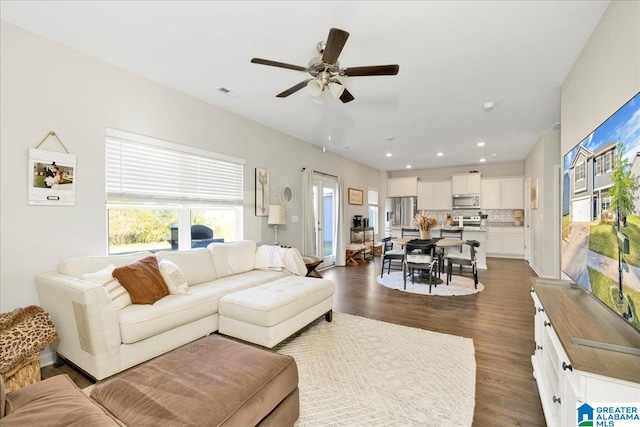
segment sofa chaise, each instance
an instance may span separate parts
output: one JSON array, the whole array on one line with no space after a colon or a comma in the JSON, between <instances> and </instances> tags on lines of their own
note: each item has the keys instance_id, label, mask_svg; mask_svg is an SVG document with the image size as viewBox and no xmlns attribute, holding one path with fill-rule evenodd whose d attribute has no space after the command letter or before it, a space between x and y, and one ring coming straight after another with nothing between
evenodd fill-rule
<instances>
[{"instance_id":1,"label":"sofa chaise","mask_svg":"<svg viewBox=\"0 0 640 427\"><path fill-rule=\"evenodd\" d=\"M185 251L147 252L118 256L79 257L61 262L57 271L37 275L36 282L42 307L51 315L60 338L51 345L58 354L94 378L100 380L132 367L216 331L226 323L229 329L218 332L269 347L273 346L324 314L330 322L335 284L330 280L305 277L307 270L297 249L255 245L255 241L246 240L232 243L212 243L206 248ZM171 293L150 304L132 304L128 294L111 277L118 269L139 263L153 256ZM227 311L222 317L218 307Z\"/></svg>"}]
</instances>

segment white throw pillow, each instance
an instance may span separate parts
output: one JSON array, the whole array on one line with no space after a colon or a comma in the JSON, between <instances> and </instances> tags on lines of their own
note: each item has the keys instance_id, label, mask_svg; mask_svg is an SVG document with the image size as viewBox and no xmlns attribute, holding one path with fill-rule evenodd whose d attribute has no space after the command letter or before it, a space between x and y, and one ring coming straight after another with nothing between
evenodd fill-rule
<instances>
[{"instance_id":1,"label":"white throw pillow","mask_svg":"<svg viewBox=\"0 0 640 427\"><path fill-rule=\"evenodd\" d=\"M127 306L132 304L130 296L126 289L111 275L115 267L113 263L103 269L93 273L86 273L82 275L83 279L95 284L103 286L107 291L116 309L119 310Z\"/></svg>"},{"instance_id":2,"label":"white throw pillow","mask_svg":"<svg viewBox=\"0 0 640 427\"><path fill-rule=\"evenodd\" d=\"M166 259L161 259L158 265L160 273L166 284L171 294L186 294L188 290L188 283L185 275L179 267L174 263Z\"/></svg>"}]
</instances>

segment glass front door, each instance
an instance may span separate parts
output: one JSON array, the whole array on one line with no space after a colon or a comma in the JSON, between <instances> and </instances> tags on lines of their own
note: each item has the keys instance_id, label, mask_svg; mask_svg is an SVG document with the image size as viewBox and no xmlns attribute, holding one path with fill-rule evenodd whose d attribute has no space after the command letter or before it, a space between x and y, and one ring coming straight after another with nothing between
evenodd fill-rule
<instances>
[{"instance_id":1,"label":"glass front door","mask_svg":"<svg viewBox=\"0 0 640 427\"><path fill-rule=\"evenodd\" d=\"M323 262L320 267L326 267L335 264L335 249L337 198L337 182L336 178L322 175L315 175L313 188L314 196L314 212L316 220L316 256L322 258Z\"/></svg>"}]
</instances>

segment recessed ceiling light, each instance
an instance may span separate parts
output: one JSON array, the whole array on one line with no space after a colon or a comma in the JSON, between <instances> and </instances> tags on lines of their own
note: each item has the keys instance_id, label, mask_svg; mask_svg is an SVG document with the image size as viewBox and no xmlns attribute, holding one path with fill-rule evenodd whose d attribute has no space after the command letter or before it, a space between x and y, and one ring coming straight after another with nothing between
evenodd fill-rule
<instances>
[{"instance_id":1,"label":"recessed ceiling light","mask_svg":"<svg viewBox=\"0 0 640 427\"><path fill-rule=\"evenodd\" d=\"M386 157L392 157L392 153L386 153L386 155L385 153Z\"/></svg>"},{"instance_id":2,"label":"recessed ceiling light","mask_svg":"<svg viewBox=\"0 0 640 427\"><path fill-rule=\"evenodd\" d=\"M389 137L385 137L384 140L390 142L394 140L395 138L395 136L387 136Z\"/></svg>"},{"instance_id":3,"label":"recessed ceiling light","mask_svg":"<svg viewBox=\"0 0 640 427\"><path fill-rule=\"evenodd\" d=\"M486 161L486 159L484 158L480 158L479 160L481 163Z\"/></svg>"},{"instance_id":4,"label":"recessed ceiling light","mask_svg":"<svg viewBox=\"0 0 640 427\"><path fill-rule=\"evenodd\" d=\"M498 156L496 155L498 154L494 153L490 156L494 158Z\"/></svg>"},{"instance_id":5,"label":"recessed ceiling light","mask_svg":"<svg viewBox=\"0 0 640 427\"><path fill-rule=\"evenodd\" d=\"M484 110L486 111L490 111L494 108L496 103L491 101L489 102L485 102L483 105Z\"/></svg>"},{"instance_id":6,"label":"recessed ceiling light","mask_svg":"<svg viewBox=\"0 0 640 427\"><path fill-rule=\"evenodd\" d=\"M411 167L411 164L407 164L406 167L407 169L411 169L412 165Z\"/></svg>"},{"instance_id":7,"label":"recessed ceiling light","mask_svg":"<svg viewBox=\"0 0 640 427\"><path fill-rule=\"evenodd\" d=\"M444 153L443 152L439 152L438 151L437 156L440 157L444 156Z\"/></svg>"},{"instance_id":8,"label":"recessed ceiling light","mask_svg":"<svg viewBox=\"0 0 640 427\"><path fill-rule=\"evenodd\" d=\"M481 141L477 143L478 148L479 147L481 147L485 146L485 142L483 141Z\"/></svg>"}]
</instances>

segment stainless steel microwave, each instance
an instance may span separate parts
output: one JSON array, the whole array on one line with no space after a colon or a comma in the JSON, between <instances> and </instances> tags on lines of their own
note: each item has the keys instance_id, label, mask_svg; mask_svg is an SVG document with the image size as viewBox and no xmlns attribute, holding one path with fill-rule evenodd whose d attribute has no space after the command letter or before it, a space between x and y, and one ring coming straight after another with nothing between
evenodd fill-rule
<instances>
[{"instance_id":1,"label":"stainless steel microwave","mask_svg":"<svg viewBox=\"0 0 640 427\"><path fill-rule=\"evenodd\" d=\"M481 207L479 194L454 194L452 197L452 205L453 209L480 209Z\"/></svg>"}]
</instances>

